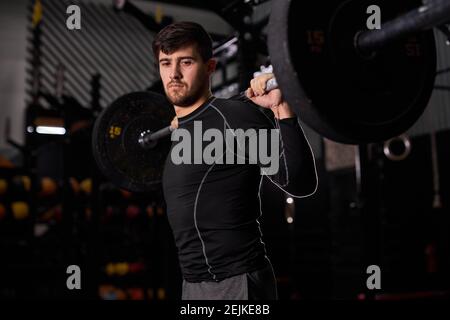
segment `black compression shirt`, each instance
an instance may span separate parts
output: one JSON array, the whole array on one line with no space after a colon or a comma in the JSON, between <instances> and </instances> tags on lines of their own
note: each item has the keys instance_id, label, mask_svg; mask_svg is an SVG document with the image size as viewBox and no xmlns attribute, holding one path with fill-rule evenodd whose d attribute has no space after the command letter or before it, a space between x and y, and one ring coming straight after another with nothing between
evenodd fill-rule
<instances>
[{"instance_id":1,"label":"black compression shirt","mask_svg":"<svg viewBox=\"0 0 450 320\"><path fill-rule=\"evenodd\" d=\"M209 281L218 281L231 276L255 270L264 266L268 259L266 253L258 220L261 214L259 191L262 178L270 179L284 190L296 196L311 194L316 186L316 177L313 156L296 118L291 118L275 121L271 111L262 109L253 104L235 100L210 98L207 102L185 117L178 118L179 128L187 130L192 138L189 143L193 151L198 145L198 136L208 129L214 128L226 137L226 129L280 129L279 171L273 175L261 175L260 164L251 163L246 152L247 159L244 164L238 162L237 158L232 162L224 154L215 155L216 163L209 164L204 160L198 158L199 153L186 154L179 149L182 139L173 142L163 173L163 187L169 222L172 228L180 262L183 278L190 282ZM176 149L176 153L189 160L179 164L179 160L173 160L172 152ZM210 144L213 138L208 141L201 141L202 150ZM225 142L223 151L231 153L231 146ZM236 142L232 154L238 154ZM262 140L260 131L255 131ZM265 143L269 143L269 134Z\"/></svg>"}]
</instances>

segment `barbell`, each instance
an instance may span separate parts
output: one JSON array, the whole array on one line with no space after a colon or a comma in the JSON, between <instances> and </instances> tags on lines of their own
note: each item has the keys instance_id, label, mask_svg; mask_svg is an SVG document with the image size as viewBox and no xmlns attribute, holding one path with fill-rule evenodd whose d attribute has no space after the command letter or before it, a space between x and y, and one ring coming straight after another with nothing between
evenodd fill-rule
<instances>
[{"instance_id":1,"label":"barbell","mask_svg":"<svg viewBox=\"0 0 450 320\"><path fill-rule=\"evenodd\" d=\"M285 99L303 122L325 137L342 143L357 144L384 141L402 133L412 126L424 111L432 93L436 71L436 48L432 28L450 21L450 0L429 0L423 6L419 0L405 1L379 0L327 0L307 1L273 0L268 31L268 48L276 79ZM172 107L164 96L151 92L135 92L120 97L99 115L94 125L92 143L94 157L101 171L118 186L134 192L150 191L160 184L164 163L172 142L167 138L172 130L167 126L175 115ZM383 24L379 30L367 30L366 21L368 17L366 10L371 5L379 5Z\"/></svg>"},{"instance_id":2,"label":"barbell","mask_svg":"<svg viewBox=\"0 0 450 320\"><path fill-rule=\"evenodd\" d=\"M275 75L285 98L303 122L325 137L343 143L357 144L383 141L402 133L414 124L426 108L433 89L436 70L436 49L432 27L450 20L450 2L446 0L431 0L422 6L420 0L406 1L378 0L350 0L294 1L274 0L268 30L268 48ZM366 22L369 15L365 12L370 5L378 5L381 11L382 24L380 30L367 30Z\"/></svg>"},{"instance_id":3,"label":"barbell","mask_svg":"<svg viewBox=\"0 0 450 320\"><path fill-rule=\"evenodd\" d=\"M142 137L151 132L155 132L166 127L175 115L173 107L163 95L148 91L149 92L134 92L121 96L99 114L94 124L92 136L92 145L93 155L98 167L104 175L119 187L134 192L144 192L152 190L159 185L165 158L169 151L171 142L168 136L159 138L157 143L144 148L141 141Z\"/></svg>"}]
</instances>

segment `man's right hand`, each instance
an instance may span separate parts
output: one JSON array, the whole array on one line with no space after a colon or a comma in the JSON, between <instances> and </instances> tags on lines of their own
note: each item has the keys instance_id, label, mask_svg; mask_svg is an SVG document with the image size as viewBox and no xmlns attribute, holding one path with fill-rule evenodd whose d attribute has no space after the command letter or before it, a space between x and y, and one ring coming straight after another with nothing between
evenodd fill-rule
<instances>
[{"instance_id":1,"label":"man's right hand","mask_svg":"<svg viewBox=\"0 0 450 320\"><path fill-rule=\"evenodd\" d=\"M174 129L177 129L178 127L178 118L175 116L171 122L170 127Z\"/></svg>"}]
</instances>

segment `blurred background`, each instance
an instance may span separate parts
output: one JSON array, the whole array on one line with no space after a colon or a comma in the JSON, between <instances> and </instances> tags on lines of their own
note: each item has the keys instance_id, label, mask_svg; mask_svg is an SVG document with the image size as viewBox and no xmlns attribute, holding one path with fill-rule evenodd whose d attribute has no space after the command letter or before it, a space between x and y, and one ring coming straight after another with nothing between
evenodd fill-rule
<instances>
[{"instance_id":1,"label":"blurred background","mask_svg":"<svg viewBox=\"0 0 450 320\"><path fill-rule=\"evenodd\" d=\"M161 28L174 21L189 20L201 23L214 39L214 54L219 63L213 78L213 93L219 97L231 97L246 88L254 72L268 63L267 50L264 45L271 1L190 1L18 0L0 2L0 277L0 299L35 299L172 300L180 298L181 278L174 242L165 212L165 206L161 190L143 194L121 190L101 174L92 156L91 139L93 124L100 112L120 96L133 91L162 90L151 48L152 39ZM276 273L280 299L350 299L429 299L449 297L450 213L450 49L443 34L436 32L439 72L429 105L417 123L399 138L365 146L345 145L323 138L304 124L305 132L314 151L319 177L319 189L313 197L294 200L268 183L262 189L263 215L261 219L265 242ZM81 11L81 30L69 30L66 26L67 6L77 4ZM81 270L81 290L67 290L68 265L78 265ZM381 271L381 290L369 290L366 285L369 265L378 265Z\"/></svg>"}]
</instances>

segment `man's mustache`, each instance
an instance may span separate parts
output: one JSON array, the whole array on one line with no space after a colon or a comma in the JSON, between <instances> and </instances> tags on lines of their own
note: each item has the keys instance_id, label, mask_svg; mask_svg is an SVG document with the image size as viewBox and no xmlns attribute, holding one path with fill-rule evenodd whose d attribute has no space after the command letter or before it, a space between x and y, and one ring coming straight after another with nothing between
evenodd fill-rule
<instances>
[{"instance_id":1,"label":"man's mustache","mask_svg":"<svg viewBox=\"0 0 450 320\"><path fill-rule=\"evenodd\" d=\"M171 81L173 82L169 82L168 86L175 85L186 85L182 82L176 81Z\"/></svg>"}]
</instances>

